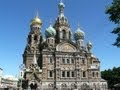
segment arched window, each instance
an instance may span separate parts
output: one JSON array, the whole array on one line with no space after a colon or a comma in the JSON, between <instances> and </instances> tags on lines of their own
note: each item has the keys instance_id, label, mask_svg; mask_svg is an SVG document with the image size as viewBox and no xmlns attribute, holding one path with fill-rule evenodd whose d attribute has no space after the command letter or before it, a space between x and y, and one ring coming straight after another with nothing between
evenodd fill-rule
<instances>
[{"instance_id":1,"label":"arched window","mask_svg":"<svg viewBox=\"0 0 120 90\"><path fill-rule=\"evenodd\" d=\"M63 39L66 39L66 34L65 30L62 31L63 37Z\"/></svg>"},{"instance_id":2,"label":"arched window","mask_svg":"<svg viewBox=\"0 0 120 90\"><path fill-rule=\"evenodd\" d=\"M95 73L93 71L92 76L95 77Z\"/></svg>"},{"instance_id":3,"label":"arched window","mask_svg":"<svg viewBox=\"0 0 120 90\"><path fill-rule=\"evenodd\" d=\"M53 59L51 57L49 63L53 63Z\"/></svg>"},{"instance_id":4,"label":"arched window","mask_svg":"<svg viewBox=\"0 0 120 90\"><path fill-rule=\"evenodd\" d=\"M96 74L97 78L99 75L97 71Z\"/></svg>"},{"instance_id":5,"label":"arched window","mask_svg":"<svg viewBox=\"0 0 120 90\"><path fill-rule=\"evenodd\" d=\"M62 77L65 77L65 71L62 71Z\"/></svg>"},{"instance_id":6,"label":"arched window","mask_svg":"<svg viewBox=\"0 0 120 90\"><path fill-rule=\"evenodd\" d=\"M83 77L86 77L86 73L87 72L83 71Z\"/></svg>"},{"instance_id":7,"label":"arched window","mask_svg":"<svg viewBox=\"0 0 120 90\"><path fill-rule=\"evenodd\" d=\"M85 64L85 58L81 58L82 60L82 64Z\"/></svg>"},{"instance_id":8,"label":"arched window","mask_svg":"<svg viewBox=\"0 0 120 90\"><path fill-rule=\"evenodd\" d=\"M49 77L53 77L53 72L51 71L49 71Z\"/></svg>"},{"instance_id":9,"label":"arched window","mask_svg":"<svg viewBox=\"0 0 120 90\"><path fill-rule=\"evenodd\" d=\"M67 59L67 63L70 63L70 61L71 60Z\"/></svg>"},{"instance_id":10,"label":"arched window","mask_svg":"<svg viewBox=\"0 0 120 90\"><path fill-rule=\"evenodd\" d=\"M63 63L65 63L65 59L63 57L62 62Z\"/></svg>"},{"instance_id":11,"label":"arched window","mask_svg":"<svg viewBox=\"0 0 120 90\"><path fill-rule=\"evenodd\" d=\"M67 71L67 77L70 77L70 73L71 72Z\"/></svg>"},{"instance_id":12,"label":"arched window","mask_svg":"<svg viewBox=\"0 0 120 90\"><path fill-rule=\"evenodd\" d=\"M38 38L36 34L34 37L34 41L37 42L38 40Z\"/></svg>"},{"instance_id":13,"label":"arched window","mask_svg":"<svg viewBox=\"0 0 120 90\"><path fill-rule=\"evenodd\" d=\"M72 77L74 77L74 71L72 71Z\"/></svg>"},{"instance_id":14,"label":"arched window","mask_svg":"<svg viewBox=\"0 0 120 90\"><path fill-rule=\"evenodd\" d=\"M74 59L71 59L71 63L74 64Z\"/></svg>"}]
</instances>

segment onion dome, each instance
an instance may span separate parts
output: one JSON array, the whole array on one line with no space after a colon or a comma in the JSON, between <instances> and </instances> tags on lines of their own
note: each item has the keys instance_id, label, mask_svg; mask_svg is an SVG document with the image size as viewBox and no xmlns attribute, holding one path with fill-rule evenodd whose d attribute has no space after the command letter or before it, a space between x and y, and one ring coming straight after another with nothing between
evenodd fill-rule
<instances>
[{"instance_id":1,"label":"onion dome","mask_svg":"<svg viewBox=\"0 0 120 90\"><path fill-rule=\"evenodd\" d=\"M63 2L61 1L63 0L61 0L59 4L60 9L61 7L64 8L65 6Z\"/></svg>"},{"instance_id":2,"label":"onion dome","mask_svg":"<svg viewBox=\"0 0 120 90\"><path fill-rule=\"evenodd\" d=\"M55 37L56 33L56 31L52 26L51 24L47 29L46 28L45 34L47 38L51 37Z\"/></svg>"},{"instance_id":3,"label":"onion dome","mask_svg":"<svg viewBox=\"0 0 120 90\"><path fill-rule=\"evenodd\" d=\"M87 47L92 48L92 43L89 41L88 40Z\"/></svg>"},{"instance_id":4,"label":"onion dome","mask_svg":"<svg viewBox=\"0 0 120 90\"><path fill-rule=\"evenodd\" d=\"M80 28L79 26L76 32L75 31L74 37L76 41L80 39L84 39L84 35L86 35L84 33Z\"/></svg>"},{"instance_id":5,"label":"onion dome","mask_svg":"<svg viewBox=\"0 0 120 90\"><path fill-rule=\"evenodd\" d=\"M89 53L90 52L91 54L92 44L90 41L87 43L87 48Z\"/></svg>"},{"instance_id":6,"label":"onion dome","mask_svg":"<svg viewBox=\"0 0 120 90\"><path fill-rule=\"evenodd\" d=\"M42 21L38 16L38 14L36 17L31 20L30 24L31 26L36 24L41 25L42 25Z\"/></svg>"}]
</instances>

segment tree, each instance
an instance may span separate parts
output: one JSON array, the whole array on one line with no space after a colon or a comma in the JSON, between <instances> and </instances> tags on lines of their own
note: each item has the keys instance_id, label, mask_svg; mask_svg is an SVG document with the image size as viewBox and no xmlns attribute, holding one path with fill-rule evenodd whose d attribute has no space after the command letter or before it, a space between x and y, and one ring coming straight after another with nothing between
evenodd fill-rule
<instances>
[{"instance_id":1,"label":"tree","mask_svg":"<svg viewBox=\"0 0 120 90\"><path fill-rule=\"evenodd\" d=\"M108 86L111 90L113 88L115 84L120 83L120 67L116 68L115 66L113 69L109 69L101 72L101 75L103 79L107 80L108 84Z\"/></svg>"},{"instance_id":2,"label":"tree","mask_svg":"<svg viewBox=\"0 0 120 90\"><path fill-rule=\"evenodd\" d=\"M120 0L113 0L111 5L106 9L106 14L109 14L109 17L110 21L114 22L116 24L116 28L113 29L112 33L116 35L117 35L117 37L115 43L112 45L119 47L120 47Z\"/></svg>"}]
</instances>

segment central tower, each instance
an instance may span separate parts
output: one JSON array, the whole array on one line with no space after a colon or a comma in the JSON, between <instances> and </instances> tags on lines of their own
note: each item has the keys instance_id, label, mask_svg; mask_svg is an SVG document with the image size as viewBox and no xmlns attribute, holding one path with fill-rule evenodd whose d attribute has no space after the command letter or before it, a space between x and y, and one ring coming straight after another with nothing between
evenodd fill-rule
<instances>
[{"instance_id":1,"label":"central tower","mask_svg":"<svg viewBox=\"0 0 120 90\"><path fill-rule=\"evenodd\" d=\"M62 0L61 1L58 6L59 12L59 14L57 18L53 27L56 29L56 34L57 32L56 37L56 43L59 43L63 41L70 41L71 39L71 31L70 26L68 22L68 19L65 17L64 12L65 5L64 4L62 1Z\"/></svg>"},{"instance_id":2,"label":"central tower","mask_svg":"<svg viewBox=\"0 0 120 90\"><path fill-rule=\"evenodd\" d=\"M25 66L24 74L24 78L25 82L24 80L22 87L25 89L30 89L28 88L34 89L38 87L40 87L41 83L40 85L42 78L42 69L41 71L42 67L42 62L40 54L41 52L42 36L41 30L42 22L38 15L38 14L31 20L30 25L30 31L27 39L27 43L23 56L23 62Z\"/></svg>"}]
</instances>

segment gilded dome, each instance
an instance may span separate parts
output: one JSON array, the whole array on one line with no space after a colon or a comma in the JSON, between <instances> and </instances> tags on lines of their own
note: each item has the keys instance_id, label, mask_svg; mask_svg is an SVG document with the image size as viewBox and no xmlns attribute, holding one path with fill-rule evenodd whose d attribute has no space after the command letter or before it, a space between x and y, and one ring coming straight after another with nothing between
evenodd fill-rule
<instances>
[{"instance_id":1,"label":"gilded dome","mask_svg":"<svg viewBox=\"0 0 120 90\"><path fill-rule=\"evenodd\" d=\"M51 25L46 29L45 34L47 38L50 37L55 37L56 33L56 31Z\"/></svg>"},{"instance_id":2,"label":"gilded dome","mask_svg":"<svg viewBox=\"0 0 120 90\"><path fill-rule=\"evenodd\" d=\"M75 40L84 39L84 35L85 35L83 31L78 27L78 28L74 35Z\"/></svg>"},{"instance_id":3,"label":"gilded dome","mask_svg":"<svg viewBox=\"0 0 120 90\"><path fill-rule=\"evenodd\" d=\"M36 25L34 24L42 25L42 20L38 17L37 16L31 20L30 25Z\"/></svg>"}]
</instances>

